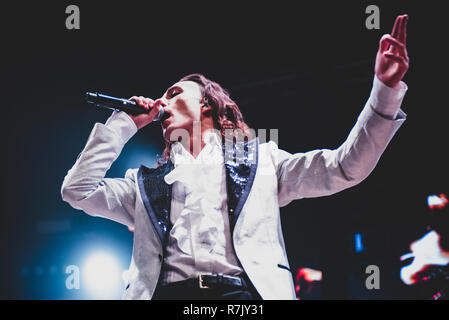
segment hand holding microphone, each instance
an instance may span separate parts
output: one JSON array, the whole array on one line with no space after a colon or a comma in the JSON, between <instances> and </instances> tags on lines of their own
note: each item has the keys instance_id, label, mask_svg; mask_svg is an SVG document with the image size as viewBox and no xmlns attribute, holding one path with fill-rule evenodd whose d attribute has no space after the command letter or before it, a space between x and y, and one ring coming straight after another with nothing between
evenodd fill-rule
<instances>
[{"instance_id":1,"label":"hand holding microphone","mask_svg":"<svg viewBox=\"0 0 449 320\"><path fill-rule=\"evenodd\" d=\"M86 92L86 101L95 105L96 106L126 112L132 119L135 123L138 129L139 129L147 125L153 121L159 121L163 118L164 112L163 106L166 105L159 99L155 101L149 98L133 96L129 100L105 95L103 94Z\"/></svg>"},{"instance_id":2,"label":"hand holding microphone","mask_svg":"<svg viewBox=\"0 0 449 320\"><path fill-rule=\"evenodd\" d=\"M135 115L129 114L131 118L135 123L138 129L140 129L150 123L154 120L156 121L160 119L163 113L163 109L160 114L160 110L164 105L160 99L156 101L149 98L133 96L128 100L136 101L138 105L142 107L146 110L151 110L147 113L143 113ZM158 116L158 119L154 119Z\"/></svg>"}]
</instances>

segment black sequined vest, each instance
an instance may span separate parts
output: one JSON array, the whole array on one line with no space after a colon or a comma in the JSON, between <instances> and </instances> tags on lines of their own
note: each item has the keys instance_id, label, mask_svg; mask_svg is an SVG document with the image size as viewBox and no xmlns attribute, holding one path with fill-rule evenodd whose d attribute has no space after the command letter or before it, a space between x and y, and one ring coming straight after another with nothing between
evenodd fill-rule
<instances>
[{"instance_id":1,"label":"black sequined vest","mask_svg":"<svg viewBox=\"0 0 449 320\"><path fill-rule=\"evenodd\" d=\"M249 141L233 142L227 142L223 144L224 163L226 172L227 199L229 219L232 232L250 191L255 177L258 163L258 154L259 148L258 137ZM166 247L169 233L172 226L170 220L170 210L172 195L172 186L167 184L163 178L175 168L173 164L170 160L162 166L155 168L148 168L142 165L137 174L139 190L146 209L150 219L159 237L163 250Z\"/></svg>"}]
</instances>

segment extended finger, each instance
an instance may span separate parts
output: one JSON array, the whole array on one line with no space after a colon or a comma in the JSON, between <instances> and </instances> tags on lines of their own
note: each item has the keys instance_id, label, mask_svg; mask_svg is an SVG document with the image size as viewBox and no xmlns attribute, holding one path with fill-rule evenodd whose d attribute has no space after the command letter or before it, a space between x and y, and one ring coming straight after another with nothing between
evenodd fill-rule
<instances>
[{"instance_id":1,"label":"extended finger","mask_svg":"<svg viewBox=\"0 0 449 320\"><path fill-rule=\"evenodd\" d=\"M395 37L395 38L399 40L401 35L402 28L404 23L404 19L405 20L403 15L400 16L399 24L397 29L397 33Z\"/></svg>"},{"instance_id":2,"label":"extended finger","mask_svg":"<svg viewBox=\"0 0 449 320\"><path fill-rule=\"evenodd\" d=\"M408 15L404 15L403 22L402 22L399 36L399 40L405 45L406 43L407 29Z\"/></svg>"},{"instance_id":3,"label":"extended finger","mask_svg":"<svg viewBox=\"0 0 449 320\"><path fill-rule=\"evenodd\" d=\"M401 34L402 28L404 24L404 20L405 20L403 15L401 15L399 19L399 21L396 34L394 37L399 40L401 36Z\"/></svg>"},{"instance_id":4,"label":"extended finger","mask_svg":"<svg viewBox=\"0 0 449 320\"><path fill-rule=\"evenodd\" d=\"M397 39L398 39L400 33L402 21L403 21L403 16L399 15L396 19L394 24L391 36ZM396 53L396 48L392 46L389 47L391 53Z\"/></svg>"},{"instance_id":5,"label":"extended finger","mask_svg":"<svg viewBox=\"0 0 449 320\"><path fill-rule=\"evenodd\" d=\"M397 38L399 31L399 25L402 19L402 16L398 16L395 21L392 31L391 35L396 38Z\"/></svg>"}]
</instances>

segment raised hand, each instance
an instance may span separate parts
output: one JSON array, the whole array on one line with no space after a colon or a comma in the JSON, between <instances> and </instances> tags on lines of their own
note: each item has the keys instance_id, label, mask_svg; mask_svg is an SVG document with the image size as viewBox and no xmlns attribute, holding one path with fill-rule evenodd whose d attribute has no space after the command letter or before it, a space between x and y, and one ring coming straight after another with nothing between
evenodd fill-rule
<instances>
[{"instance_id":1,"label":"raised hand","mask_svg":"<svg viewBox=\"0 0 449 320\"><path fill-rule=\"evenodd\" d=\"M393 88L397 86L409 68L409 59L406 47L406 30L408 18L406 14L397 17L393 27L392 34L387 34L382 37L380 41L379 48L376 58L375 69L375 73L379 80L383 82L386 85Z\"/></svg>"}]
</instances>

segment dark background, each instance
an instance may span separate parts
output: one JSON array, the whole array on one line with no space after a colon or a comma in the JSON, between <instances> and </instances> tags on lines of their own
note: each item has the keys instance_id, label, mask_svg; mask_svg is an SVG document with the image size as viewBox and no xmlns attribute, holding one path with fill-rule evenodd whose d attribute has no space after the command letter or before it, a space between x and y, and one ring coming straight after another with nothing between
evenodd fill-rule
<instances>
[{"instance_id":1,"label":"dark background","mask_svg":"<svg viewBox=\"0 0 449 320\"><path fill-rule=\"evenodd\" d=\"M116 251L127 268L132 248L132 233L125 227L111 221L94 218L72 208L61 200L60 189L64 177L82 149L95 122L105 122L111 112L92 108L83 101L85 91L96 91L120 97L136 95L159 98L171 84L188 73L199 72L228 88L252 129L279 129L279 147L292 153L322 148L336 148L344 141L369 95L374 74L374 63L379 41L383 34L390 33L396 15L409 13L408 46L411 67L404 80L410 88L401 106L409 117L391 142L373 173L358 186L329 197L296 201L281 209L283 228L290 263L294 273L300 266L323 270L322 289L312 297L327 299L390 299L419 298L419 293L403 285L399 278L399 256L407 252L409 243L425 233L429 218L426 195L447 192L447 129L446 123L447 21L441 2L423 1L413 4L409 1L341 1L237 2L222 1L166 3L128 1L110 2L59 1L52 4L41 2L32 4L17 2L13 5L2 5L1 22L2 136L6 137L2 154L1 262L0 299L71 299L84 298L79 292L64 290L65 266L79 263L84 251L97 247L106 247ZM153 165L163 146L159 126L153 125L141 130L127 145L108 173L108 177L123 177L126 169ZM70 4L78 5L81 12L81 30L65 29L65 8ZM380 290L367 290L364 286L366 265L378 265L381 273ZM381 19L380 30L367 30L365 8L371 4L379 5ZM362 233L364 251L356 253L354 246L354 233Z\"/></svg>"}]
</instances>

